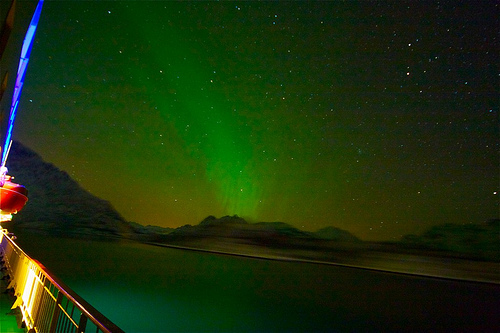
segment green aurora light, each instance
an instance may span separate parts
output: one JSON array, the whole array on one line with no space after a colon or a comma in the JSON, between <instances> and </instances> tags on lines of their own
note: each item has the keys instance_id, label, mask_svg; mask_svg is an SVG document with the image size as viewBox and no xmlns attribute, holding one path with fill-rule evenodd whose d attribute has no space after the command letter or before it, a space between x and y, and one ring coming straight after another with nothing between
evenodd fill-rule
<instances>
[{"instance_id":1,"label":"green aurora light","mask_svg":"<svg viewBox=\"0 0 500 333\"><path fill-rule=\"evenodd\" d=\"M331 225L351 231L363 239L393 239L408 233L418 233L432 225L451 222L476 224L498 214L498 114L496 57L498 46L492 27L499 21L487 6L466 6L417 4L405 5L361 2L311 1L283 2L176 2L172 1L46 2L36 37L14 137L69 174L93 194L109 201L126 219L140 223L174 227L197 223L207 216L239 215L253 221L283 221L310 231Z\"/></svg>"}]
</instances>

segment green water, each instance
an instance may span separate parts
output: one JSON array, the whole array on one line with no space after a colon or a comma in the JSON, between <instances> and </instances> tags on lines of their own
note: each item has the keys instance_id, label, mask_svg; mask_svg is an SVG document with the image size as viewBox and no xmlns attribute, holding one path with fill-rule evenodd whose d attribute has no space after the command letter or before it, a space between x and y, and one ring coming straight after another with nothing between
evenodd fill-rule
<instances>
[{"instance_id":1,"label":"green water","mask_svg":"<svg viewBox=\"0 0 500 333\"><path fill-rule=\"evenodd\" d=\"M107 242L60 239L26 235L19 235L17 242L33 257L42 263L91 304L127 332L203 332L211 331L247 332L390 331L487 330L499 325L498 314L500 290L498 285L481 284L421 278L324 265L282 262L196 252L152 246L128 242Z\"/></svg>"}]
</instances>

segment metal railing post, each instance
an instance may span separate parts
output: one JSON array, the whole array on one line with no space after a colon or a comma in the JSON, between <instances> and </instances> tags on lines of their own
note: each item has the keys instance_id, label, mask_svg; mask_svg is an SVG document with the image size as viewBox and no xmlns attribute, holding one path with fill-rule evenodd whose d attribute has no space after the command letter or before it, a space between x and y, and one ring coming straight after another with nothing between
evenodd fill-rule
<instances>
[{"instance_id":1,"label":"metal railing post","mask_svg":"<svg viewBox=\"0 0 500 333\"><path fill-rule=\"evenodd\" d=\"M80 319L78 325L78 333L82 333L85 332L87 322L87 318L83 313L80 315Z\"/></svg>"},{"instance_id":2,"label":"metal railing post","mask_svg":"<svg viewBox=\"0 0 500 333\"><path fill-rule=\"evenodd\" d=\"M34 306L36 307L36 311L33 311L32 322L34 327L37 327L39 320L40 313L42 309L43 303L44 287L45 289L46 280L42 273L38 270L37 275L38 279L40 280L36 282L39 284L37 291L34 296Z\"/></svg>"},{"instance_id":3,"label":"metal railing post","mask_svg":"<svg viewBox=\"0 0 500 333\"><path fill-rule=\"evenodd\" d=\"M60 310L60 305L62 301L63 296L61 292L58 292L56 302L52 316L51 322L50 324L49 333L55 333L57 326Z\"/></svg>"}]
</instances>

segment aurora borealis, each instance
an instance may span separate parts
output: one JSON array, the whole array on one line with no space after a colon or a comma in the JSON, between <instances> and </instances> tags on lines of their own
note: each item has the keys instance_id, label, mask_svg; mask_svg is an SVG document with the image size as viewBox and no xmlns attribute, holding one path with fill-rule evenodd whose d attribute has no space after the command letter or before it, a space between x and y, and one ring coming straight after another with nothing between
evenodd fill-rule
<instances>
[{"instance_id":1,"label":"aurora borealis","mask_svg":"<svg viewBox=\"0 0 500 333\"><path fill-rule=\"evenodd\" d=\"M307 231L331 225L345 229L364 239L392 239L442 223L479 223L498 216L499 167L498 90L498 5L486 1L477 3L309 1L288 2L46 1L42 12L13 136L67 173L90 192L110 202L128 221L171 227L197 223L209 215L219 216L236 214L252 221L284 221Z\"/></svg>"}]
</instances>

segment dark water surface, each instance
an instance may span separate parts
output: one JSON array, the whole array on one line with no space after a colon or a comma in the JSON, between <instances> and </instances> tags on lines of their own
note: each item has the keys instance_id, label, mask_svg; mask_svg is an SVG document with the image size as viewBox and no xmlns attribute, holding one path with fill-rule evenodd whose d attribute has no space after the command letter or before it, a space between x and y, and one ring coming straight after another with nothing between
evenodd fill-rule
<instances>
[{"instance_id":1,"label":"dark water surface","mask_svg":"<svg viewBox=\"0 0 500 333\"><path fill-rule=\"evenodd\" d=\"M285 262L206 253L158 247L129 242L107 242L34 236L27 234L18 234L18 243L28 254L42 263L91 304L127 332L195 332L206 331L258 332L380 331L498 331L500 327L500 285L427 278L327 265Z\"/></svg>"}]
</instances>

